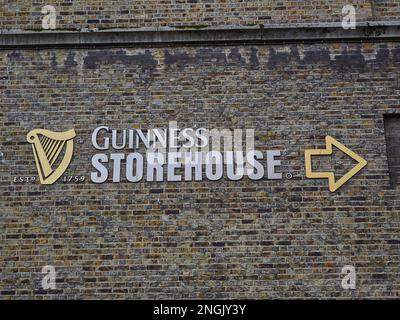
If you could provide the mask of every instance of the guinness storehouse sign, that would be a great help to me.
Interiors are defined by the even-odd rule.
[[[90,173],[90,181],[97,184],[108,182],[116,183],[121,182],[136,183],[142,181],[166,181],[170,182],[207,180],[216,181],[225,178],[234,182],[246,177],[252,180],[259,180],[264,179],[277,180],[284,179],[281,170],[281,150],[270,150],[263,152],[254,148],[254,129],[225,129],[187,128],[179,129],[176,122],[170,122],[169,127],[162,129],[158,128],[145,130],[137,129],[114,129],[105,125],[96,127],[91,133],[91,143],[94,151],[91,160],[92,169]],[[305,151],[305,177],[311,179],[328,179],[330,192],[335,192],[368,164],[364,159],[332,137],[326,136],[326,149],[317,150],[311,149]],[[28,132],[27,139],[32,145],[39,177],[42,184],[52,184],[58,180],[66,170],[72,158],[73,150],[73,140],[76,135],[73,129],[63,132],[54,132],[43,129],[36,129]],[[312,170],[312,157],[316,155],[323,156],[328,156],[332,154],[332,146],[336,147],[352,158],[357,161],[357,165],[341,178],[336,181],[334,172],[316,172]],[[21,183],[21,179],[16,177],[13,181]]]
[[[252,180],[259,180],[265,177],[269,179],[282,179],[282,174],[277,171],[281,163],[278,158],[282,152],[275,150],[266,152],[267,169],[259,162],[264,158],[264,154],[254,149],[254,131],[238,129],[232,131],[227,129],[222,130],[201,128],[196,129],[192,128],[179,129],[175,123],[171,122],[168,129],[150,129],[145,132],[137,129],[113,130],[106,126],[100,126],[93,131],[92,138],[92,146],[100,152],[95,154],[92,158],[92,165],[95,171],[91,172],[91,181],[95,183],[103,183],[111,176],[113,182],[120,182],[124,177],[128,182],[150,181],[200,181],[204,179],[215,181],[221,179],[226,172],[226,178],[233,181],[242,179],[245,175]],[[125,170],[122,171],[121,162],[125,162]],[[112,153],[107,152],[110,148],[114,149]]]

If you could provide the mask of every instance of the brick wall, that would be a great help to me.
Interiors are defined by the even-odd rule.
[[[399,85],[400,47],[397,43],[363,44],[285,45],[88,50],[84,49],[13,50],[0,52],[0,146],[3,156],[0,165],[0,244],[0,298],[20,297],[51,298],[176,298],[399,297],[400,201],[398,191],[391,189],[386,153],[383,114],[399,112]],[[255,128],[258,150],[282,149],[284,180],[197,182],[160,183],[156,182],[94,184],[89,182],[90,158],[94,152],[90,140],[91,130],[102,123],[118,129],[132,127],[166,127],[169,120],[176,120],[181,127]],[[13,183],[15,176],[37,176],[31,146],[26,141],[27,132],[41,127],[58,132],[74,127],[78,136],[72,162],[66,174],[86,175],[85,183],[56,183],[48,187],[37,183]],[[325,148],[325,135],[331,135],[368,160],[368,166],[336,193],[329,193],[326,180],[309,180],[304,177],[304,149]],[[41,290],[41,268],[46,264],[55,265],[57,273],[57,291],[50,292]],[[341,267],[351,264],[357,268],[357,289],[348,291],[341,289]],[[286,173],[292,173],[293,179],[286,179]]]
[[[239,0],[221,1],[213,0],[209,1],[201,0],[190,1],[184,0],[167,0],[159,1],[152,0],[128,1],[124,0],[108,1],[54,1],[50,2],[41,0],[32,2],[18,0],[8,2],[0,7],[0,29],[23,30],[41,30],[41,21],[43,16],[41,12],[42,7],[49,4],[54,5],[57,11],[57,29],[69,29],[96,28],[101,29],[120,28],[157,27],[179,27],[228,26],[259,25],[297,23],[336,22],[342,20],[342,7],[347,4],[356,5],[358,21],[372,20],[371,0],[347,1],[343,0],[337,1],[328,0],[310,1],[299,0],[291,1]],[[374,8],[377,20],[396,20],[399,14],[399,0],[386,0],[382,1],[374,0]]]
[[[380,20],[384,20],[397,21],[400,13],[400,1],[396,0],[374,0],[376,1],[373,1],[375,16],[376,14],[376,19]]]

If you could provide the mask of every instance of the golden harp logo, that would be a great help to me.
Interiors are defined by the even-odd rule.
[[[72,158],[73,152],[73,140],[76,134],[74,129],[64,132],[54,132],[43,129],[37,129],[30,131],[27,135],[27,141],[32,144],[33,151],[38,172],[41,184],[52,184],[58,180],[68,167]],[[58,159],[64,148],[65,150],[64,155],[62,159]],[[55,169],[52,168],[57,165]]]

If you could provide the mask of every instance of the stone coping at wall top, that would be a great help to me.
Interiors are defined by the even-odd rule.
[[[168,28],[114,29],[90,31],[65,31],[61,30],[47,31],[0,31],[0,49],[25,48],[41,48],[72,47],[76,48],[83,47],[109,47],[150,46],[187,45],[201,45],[260,44],[275,43],[308,42],[368,41],[372,42],[388,40],[393,41],[400,41],[400,22],[393,22],[375,21],[359,23],[356,29],[345,30],[337,23],[304,24],[283,26],[277,25],[266,27],[262,25],[249,27],[208,27],[199,29],[193,28]]]

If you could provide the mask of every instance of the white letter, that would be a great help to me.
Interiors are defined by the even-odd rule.
[[[168,155],[168,160],[167,177],[167,181],[181,181],[182,179],[180,175],[176,175],[175,173],[175,169],[181,167],[181,163],[176,160],[181,157],[181,153],[177,152],[169,152]]]
[[[138,130],[140,129],[136,130],[137,136],[136,134],[137,141],[136,143],[136,147],[139,147],[139,140],[141,140],[147,149],[150,147],[149,131],[147,133],[147,137],[143,134],[142,130]]]
[[[206,176],[208,179],[213,181],[218,180],[223,177],[223,163],[222,154],[216,151],[212,151],[207,153],[206,158]],[[215,164],[215,175],[213,172],[213,164]]]
[[[121,146],[118,146],[117,144],[118,130],[112,130],[112,147],[116,150],[120,150],[124,148],[126,144],[126,130],[122,130],[122,142]]]
[[[97,136],[99,131],[102,130],[106,130],[108,133],[109,129],[109,128],[105,126],[102,126],[95,129],[92,134],[92,144],[94,147],[95,148],[99,150],[107,150],[109,147],[109,139],[107,136],[104,140],[104,147],[100,147],[97,142]]]
[[[247,168],[247,173],[248,177],[252,180],[259,180],[263,178],[264,176],[264,168],[262,164],[258,161],[256,160],[260,160],[263,159],[263,155],[261,151],[249,151],[246,156],[247,160],[246,164],[250,166],[252,168]]]
[[[42,14],[47,14],[43,17],[42,22],[42,28],[47,30],[50,29],[56,29],[56,11],[53,5],[47,5],[43,7],[41,11]]]
[[[207,146],[208,144],[208,133],[207,129],[203,128],[200,128],[196,130],[196,134],[197,138],[204,142],[203,143],[203,144],[199,143],[198,142],[197,147],[202,148]],[[204,134],[200,133],[203,131],[206,133]]]
[[[154,181],[154,171],[156,171],[156,181],[163,181],[163,171],[164,157],[162,154],[158,153],[147,153],[147,181]]]
[[[46,274],[47,275],[43,277],[42,282],[42,287],[44,290],[53,289],[53,290],[56,289],[56,276],[55,267],[53,266],[47,265],[42,268],[42,274]]]
[[[226,158],[227,170],[227,175],[228,179],[233,180],[233,181],[242,179],[244,174],[244,161],[243,152],[239,151],[231,152],[233,151],[228,151],[226,152],[227,160]],[[236,162],[237,167],[237,171],[235,175],[234,168]],[[235,155],[236,160],[235,162],[234,156]]]
[[[185,128],[181,133],[184,139],[188,140],[187,141],[183,146],[184,148],[188,148],[189,149],[193,147],[194,147],[195,143],[194,134],[194,130],[190,128]]]
[[[178,146],[177,143],[179,136],[178,134],[179,130],[177,127],[177,123],[175,121],[171,121],[169,124],[169,146],[168,150],[171,151],[177,151]]]
[[[126,163],[126,177],[129,182],[136,182],[140,181],[143,177],[143,156],[139,153],[132,153],[127,156]],[[135,175],[133,174],[133,170],[134,164],[133,166],[134,161],[136,161],[135,170]]]
[[[353,289],[353,290],[356,289],[356,274],[355,267],[348,265],[347,265],[343,267],[341,273],[345,275],[345,276],[342,280],[342,288],[346,290]]]
[[[121,163],[121,159],[122,161],[125,157],[126,156],[122,153],[114,153],[110,155],[110,159],[114,161],[113,168],[113,182],[120,182]]]
[[[153,129],[152,131],[154,135],[154,141],[153,145],[155,150],[166,149],[167,147],[167,130],[165,129]]]
[[[187,181],[191,181],[192,179],[192,168],[194,168],[195,172],[195,180],[197,181],[201,181],[202,179],[202,153],[200,152],[186,152],[185,155],[185,180]],[[192,160],[192,155],[194,155],[194,160]]]
[[[94,168],[98,170],[98,174],[97,172],[92,172],[91,174],[91,178],[92,182],[97,183],[102,183],[106,181],[108,177],[108,172],[107,168],[103,165],[100,163],[104,162],[107,163],[108,159],[107,155],[103,154],[95,154],[92,158],[92,164]]]
[[[281,152],[276,150],[274,151],[267,151],[267,163],[268,161],[267,167],[267,171],[268,179],[276,180],[278,179],[282,179],[282,173],[276,173],[275,171],[275,167],[282,165],[280,160],[275,160],[275,156],[280,156],[281,154]]]
[[[352,5],[347,5],[342,8],[342,14],[345,15],[342,20],[342,28],[347,30],[350,29],[356,29],[356,10],[354,6]]]

